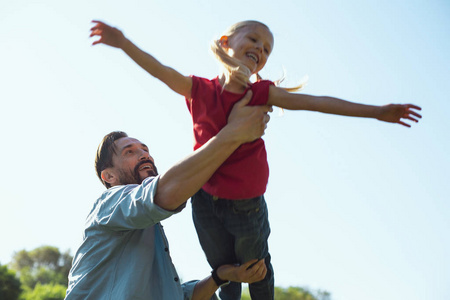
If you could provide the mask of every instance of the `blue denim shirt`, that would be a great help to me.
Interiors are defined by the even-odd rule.
[[[93,299],[97,300],[108,299],[118,300],[135,299],[173,300],[178,299],[191,299],[195,281],[189,282],[182,286],[170,257],[167,240],[162,227],[159,222],[182,210],[183,206],[175,212],[167,211],[154,204],[154,199],[159,177],[146,178],[141,185],[135,185],[115,186],[105,191],[95,203],[87,218],[82,243],[74,256],[73,263],[69,276],[69,283],[65,299]]]

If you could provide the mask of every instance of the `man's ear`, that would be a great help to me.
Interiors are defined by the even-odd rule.
[[[224,49],[228,49],[229,47],[229,45],[228,36],[223,36],[219,39],[219,43]]]
[[[112,168],[107,168],[101,172],[101,176],[102,180],[108,183],[112,186],[117,185],[119,184],[118,180],[119,180],[118,176],[117,176]]]

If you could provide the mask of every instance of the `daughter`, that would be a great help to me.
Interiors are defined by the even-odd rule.
[[[101,43],[122,49],[131,58],[153,76],[159,79],[176,92],[184,96],[194,124],[195,150],[205,143],[226,124],[228,115],[234,103],[241,99],[248,90],[252,91],[253,97],[249,105],[273,105],[292,110],[307,110],[340,115],[372,118],[409,127],[404,118],[417,123],[421,115],[416,112],[420,107],[410,104],[391,104],[383,106],[373,106],[354,103],[331,97],[322,97],[291,93],[284,89],[275,86],[273,82],[261,79],[258,73],[265,65],[274,45],[273,35],[267,26],[257,21],[244,21],[233,25],[217,40],[213,41],[211,48],[216,57],[223,65],[223,71],[219,76],[211,80],[194,76],[184,76],[173,69],[163,65],[152,56],[142,51],[123,35],[121,31],[99,21],[92,21],[96,24],[91,30],[91,36],[100,36],[92,45]],[[201,245],[212,268],[229,263],[242,263],[254,258],[265,259],[268,271],[265,280],[249,285],[251,297],[258,300],[274,299],[274,280],[267,240],[270,232],[266,204],[264,198],[269,172],[264,141],[259,140],[243,145],[233,153],[196,195],[192,197],[193,219]],[[241,291],[241,284],[233,282],[221,287],[220,296],[223,300],[240,299]],[[258,79],[254,84],[250,82],[250,75],[256,75]],[[215,275],[217,285],[227,284]]]

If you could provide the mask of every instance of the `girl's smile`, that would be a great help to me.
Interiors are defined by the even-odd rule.
[[[229,37],[225,36],[221,38],[222,46],[228,53],[232,57],[236,58],[249,68],[252,74],[258,73],[264,66],[273,48],[273,34],[264,26],[256,24],[254,25],[246,26],[240,29],[234,34]]]

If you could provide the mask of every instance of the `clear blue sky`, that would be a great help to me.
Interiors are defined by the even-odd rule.
[[[0,263],[8,263],[14,251],[49,245],[74,252],[80,242],[85,218],[92,204],[104,189],[95,175],[93,165],[95,150],[104,135],[113,130],[123,130],[147,143],[161,172],[192,151],[191,121],[183,99],[143,71],[120,51],[103,46],[92,47],[88,37],[91,19],[104,20],[120,28],[139,46],[182,73],[210,77],[218,75],[218,66],[208,51],[208,44],[231,24],[246,19],[257,19],[267,24],[275,35],[275,47],[262,76],[276,80],[286,70],[286,85],[294,85],[306,74],[310,80],[304,92],[315,95],[328,95],[367,104],[412,103],[422,106],[424,119],[410,129],[373,120],[341,117],[309,112],[285,112],[283,118],[274,113],[265,136],[271,173],[266,196],[272,230],[270,245],[278,286],[295,285],[330,291],[334,300],[450,299],[450,195],[449,83],[450,74],[450,2],[443,0],[286,1],[142,1],[56,1],[15,0],[0,2],[0,125],[2,129],[0,191]],[[174,262],[182,279],[204,278],[210,271],[197,240],[188,205],[186,210],[163,223],[169,239]]]

